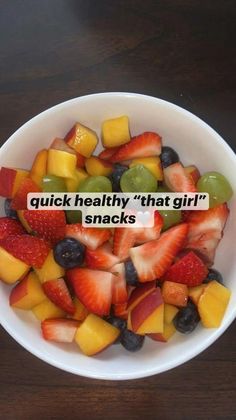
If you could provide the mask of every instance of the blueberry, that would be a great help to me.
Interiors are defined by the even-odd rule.
[[[173,321],[176,329],[180,332],[185,334],[188,333],[192,332],[196,327],[200,319],[197,309],[193,302],[189,301],[186,307],[183,308],[178,312]]]
[[[122,175],[126,170],[127,172],[128,167],[123,165],[117,164],[114,165],[114,170],[110,176],[109,177],[111,181],[112,185],[112,191],[115,192],[121,192],[120,185],[120,180]]]
[[[15,210],[11,209],[11,204],[12,200],[10,199],[6,199],[4,203],[4,208],[6,216],[14,219],[18,219],[17,212]]]
[[[83,262],[84,258],[85,250],[85,246],[75,239],[74,238],[70,238],[68,237],[58,242],[54,248],[53,252],[54,254],[55,261],[61,266],[66,269],[73,268],[77,266],[81,266]]]
[[[177,162],[179,162],[179,157],[175,150],[170,147],[166,146],[165,145],[162,149],[161,156],[160,154],[161,161],[163,168],[165,168]]]
[[[127,324],[126,321],[120,318],[114,316],[110,316],[105,320],[109,323],[120,330],[121,331],[122,331],[126,328]],[[121,343],[120,342],[120,335],[114,343],[115,344]]]
[[[218,282],[223,285],[224,284],[222,275],[221,274],[221,273],[214,269],[209,269],[207,277],[204,279],[203,283],[208,283],[214,280]]]
[[[138,278],[137,272],[131,260],[129,259],[124,263],[125,265],[125,273],[126,283],[131,286],[137,286],[140,284]]]
[[[143,345],[145,337],[141,335],[135,334],[134,332],[127,330],[129,329],[124,329],[121,334],[120,338],[120,342],[123,347],[127,350],[131,352],[135,352],[141,349]]]

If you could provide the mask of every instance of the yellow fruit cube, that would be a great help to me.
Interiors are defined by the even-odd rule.
[[[148,316],[137,330],[136,333],[142,335],[144,335],[150,333],[161,333],[163,332],[164,322],[164,304],[162,304],[156,308],[152,313],[152,314]],[[131,314],[131,323],[132,321],[132,312]]]
[[[173,305],[167,304],[165,302],[164,307],[164,323],[167,324],[171,324],[173,320],[177,313],[178,313],[179,309]]]
[[[0,279],[6,283],[12,284],[19,280],[20,280],[27,274],[30,269],[30,266],[18,259],[13,256],[0,246]]]
[[[90,176],[107,176],[112,173],[113,169],[113,165],[108,162],[102,160],[96,157],[92,156],[90,158],[86,159],[85,163],[85,167],[87,171]]]
[[[145,157],[143,158],[137,158],[132,160],[129,166],[130,168],[141,164],[142,165],[148,169],[154,176],[158,181],[162,181],[163,179],[163,172],[160,158],[158,157]]]
[[[216,328],[220,326],[227,307],[229,302],[231,293],[230,290],[216,281],[212,281],[207,285],[199,299],[198,305],[198,309],[200,317],[204,327],[209,328]]]
[[[73,178],[76,167],[77,160],[76,155],[66,152],[59,150],[53,149],[49,149],[48,153],[47,172],[48,174],[58,176],[64,178]]]
[[[28,310],[39,304],[46,299],[42,286],[38,278],[35,273],[31,272],[21,281],[12,289],[10,296],[10,305],[16,308],[24,310]]]
[[[48,255],[43,265],[40,269],[38,268],[34,268],[35,271],[41,283],[45,282],[49,280],[57,279],[63,277],[65,274],[65,270],[59,265],[56,262],[53,255],[53,250],[51,250]]]
[[[47,162],[48,152],[46,149],[42,149],[44,150],[39,151],[36,156],[33,163],[30,173],[30,177],[41,189],[42,180],[45,175],[46,175],[47,169]]]
[[[116,147],[124,144],[130,141],[129,120],[127,116],[123,116],[116,118],[107,120],[103,122],[102,127],[102,142],[104,147],[107,148]]]
[[[207,285],[208,284],[201,284],[201,285],[193,287],[190,287],[188,290],[188,294],[191,299],[194,303],[196,305],[197,305],[200,297],[204,291]]]
[[[80,168],[77,169],[76,168],[73,177],[74,178],[68,178],[65,180],[68,193],[69,192],[77,192],[80,184],[81,184],[82,181],[88,177],[88,175],[86,171]]]
[[[82,303],[76,298],[73,301],[74,306],[75,308],[75,312],[72,316],[72,318],[77,320],[82,321],[86,318],[89,313],[88,311]]]
[[[61,309],[58,307],[47,298],[44,301],[37,305],[32,309],[32,311],[38,320],[43,321],[46,319],[57,318],[62,318],[65,316],[65,312]]]
[[[71,147],[77,152],[83,156],[87,158],[91,156],[96,147],[98,142],[98,138],[96,133],[94,131],[87,127],[79,123],[76,123],[65,137],[65,140],[68,144]]]

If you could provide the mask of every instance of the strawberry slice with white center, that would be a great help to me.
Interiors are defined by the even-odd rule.
[[[63,239],[65,235],[66,220],[64,211],[60,210],[26,210],[22,213],[24,218],[30,227],[36,234],[52,244],[52,245],[56,244],[59,240]]]
[[[154,226],[151,228],[137,228],[135,231],[135,244],[139,244],[158,239],[160,236],[161,230],[163,226],[163,220],[160,214],[156,211],[155,210],[154,217]]]
[[[66,237],[71,237],[76,239],[87,247],[92,250],[95,250],[105,242],[108,241],[111,235],[111,231],[109,229],[97,228],[91,228],[83,227],[81,223],[77,223],[75,224],[71,224],[66,226]]]
[[[113,243],[113,253],[122,261],[128,258],[129,254],[130,248],[134,246],[136,236],[135,229],[129,228],[115,228],[114,232]]]
[[[116,147],[109,148],[102,150],[98,156],[99,158],[104,160],[108,160],[119,150],[120,146]]]
[[[20,235],[25,233],[25,231],[20,222],[16,220],[9,217],[3,217],[1,218],[0,219],[0,239],[2,239],[10,235]]]
[[[214,262],[215,255],[217,246],[219,245],[220,239],[218,239],[218,233],[215,232],[217,231],[209,231],[199,236],[193,237],[189,239],[185,246],[186,250],[194,250],[199,257],[203,260],[208,267],[212,266]]]
[[[75,320],[65,319],[55,318],[57,319],[47,319],[43,321],[42,320],[41,326],[42,334],[44,339],[61,343],[72,343],[74,339],[76,331],[80,324],[81,323]]]
[[[138,275],[140,282],[148,282],[162,277],[170,266],[178,252],[180,251],[184,243],[187,233],[188,228],[187,224],[181,224],[170,229],[161,235],[159,239],[145,243],[145,244],[130,249],[130,255]]]
[[[195,185],[191,176],[188,172],[185,171],[185,169],[180,162],[177,162],[163,169],[164,176],[164,180],[169,189],[174,192],[197,192],[196,186]]]
[[[127,302],[128,298],[127,288],[125,274],[125,268],[124,263],[114,265],[111,269],[111,271],[114,275],[114,281],[112,297],[112,304],[119,304]]]
[[[50,280],[45,282],[42,284],[43,288],[44,291],[46,295],[55,305],[59,307],[64,311],[70,314],[74,314],[75,310],[75,308],[70,294],[67,286],[63,278],[59,278],[59,279]]]
[[[72,286],[77,297],[86,308],[91,312],[101,316],[109,314],[111,306],[113,289],[114,280],[114,276],[112,273],[98,270],[93,270],[86,268],[75,268],[67,271],[67,277],[69,281]]]
[[[124,161],[136,158],[156,156],[161,154],[161,137],[157,133],[151,132],[144,132],[144,133],[132,138],[129,142],[119,147],[118,151],[111,156],[110,160],[112,163]]]
[[[86,265],[89,268],[96,269],[105,270],[109,269],[120,261],[119,258],[112,253],[112,247],[110,243],[105,243],[105,244],[99,247],[95,250],[86,249],[85,259]]]

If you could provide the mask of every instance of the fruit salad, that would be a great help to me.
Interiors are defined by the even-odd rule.
[[[40,322],[43,339],[59,343],[76,343],[81,352],[88,356],[95,355],[113,344],[119,344],[128,351],[134,352],[141,349],[145,340],[168,342],[176,332],[183,334],[191,333],[200,324],[206,328],[216,328],[220,326],[230,298],[230,291],[227,287],[227,281],[214,267],[215,253],[221,239],[229,213],[227,203],[232,196],[232,188],[224,175],[214,171],[201,174],[196,165],[184,166],[184,159],[157,133],[148,131],[132,137],[130,132],[128,115],[104,121],[101,128],[102,151],[95,155],[95,150],[99,140],[96,132],[78,122],[71,129],[64,139],[55,138],[49,148],[38,151],[30,170],[2,167],[0,171],[0,196],[5,199],[5,217],[0,217],[0,279],[9,285],[9,303],[13,310],[31,311]],[[27,210],[27,194],[31,192],[208,192],[210,199],[210,209],[202,211],[189,211],[173,210],[155,211],[153,227],[132,228],[120,227],[113,229],[82,226],[81,210]]]

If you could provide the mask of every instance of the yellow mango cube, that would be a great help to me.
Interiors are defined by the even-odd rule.
[[[53,250],[51,250],[48,255],[42,267],[40,268],[33,268],[36,273],[41,283],[43,283],[49,280],[52,280],[60,278],[64,276],[65,274],[65,270],[58,264],[56,262],[53,255]]]
[[[47,298],[44,301],[37,305],[32,309],[32,311],[38,320],[43,321],[46,319],[57,318],[62,318],[65,316],[65,312],[61,309],[58,307]]]
[[[167,304],[165,302],[164,307],[164,323],[167,324],[171,324],[173,320],[177,313],[178,313],[179,309],[173,305]]]
[[[105,120],[102,125],[102,142],[104,147],[107,148],[116,147],[124,144],[130,141],[130,139],[129,120],[127,116],[120,116],[120,117],[112,119]]]
[[[113,169],[113,165],[108,162],[102,160],[97,157],[93,156],[89,157],[91,158],[86,159],[85,163],[85,167],[87,171],[90,176],[107,176],[112,173]]]
[[[231,296],[231,291],[216,281],[211,281],[206,287],[203,292],[199,299],[198,304],[198,309],[201,320],[204,327],[209,328],[216,328],[220,326],[223,318]]]
[[[190,287],[188,290],[188,294],[191,299],[195,305],[197,305],[200,297],[204,291],[207,286],[207,284],[201,284],[201,285],[193,287]]]
[[[13,256],[0,246],[0,279],[6,283],[10,284],[14,283],[19,280],[20,280],[27,274],[30,269],[30,266],[18,259]]]
[[[44,150],[39,151],[36,156],[33,163],[30,173],[30,177],[41,189],[42,180],[45,175],[46,175],[47,169],[47,162],[48,152],[46,149],[42,149]]]
[[[82,303],[76,298],[73,300],[74,308],[75,306],[75,311],[73,315],[72,314],[72,318],[77,320],[80,321],[84,321],[87,316],[89,313],[88,311]]]
[[[74,173],[73,178],[68,178],[65,180],[68,193],[69,192],[77,192],[79,187],[79,186],[83,180],[85,180],[88,176],[87,172],[83,169],[81,168],[77,168]]]
[[[10,300],[10,305],[16,308],[24,310],[30,310],[35,306],[39,304],[46,299],[46,297],[41,284],[36,274],[31,272],[21,281],[13,288],[11,292],[9,302]]]
[[[48,153],[47,172],[48,174],[58,176],[64,178],[73,178],[76,167],[77,160],[76,155],[66,152],[59,150],[53,149],[49,149]]]
[[[87,158],[91,156],[96,147],[98,142],[98,138],[96,133],[94,131],[87,127],[79,123],[76,123],[65,137],[65,140],[70,147],[71,147],[77,152],[83,156]]]
[[[160,158],[158,157],[145,157],[143,158],[137,158],[132,160],[129,166],[131,168],[138,165],[142,165],[148,169],[154,176],[158,181],[162,181],[163,179],[163,172]]]

